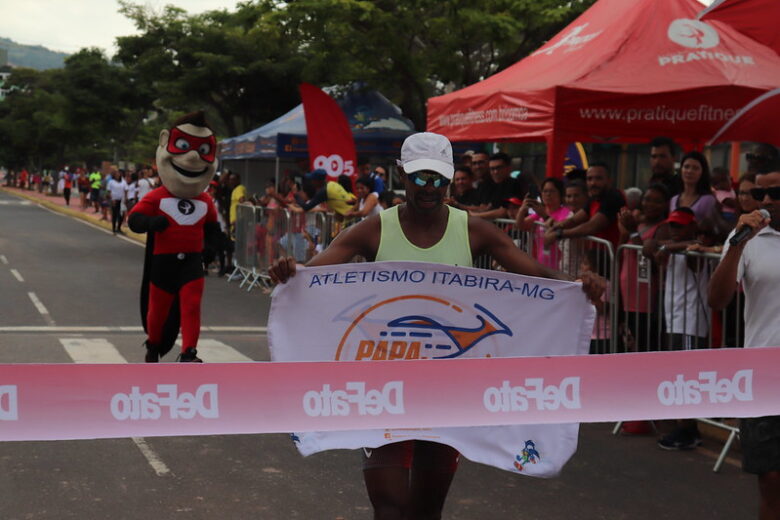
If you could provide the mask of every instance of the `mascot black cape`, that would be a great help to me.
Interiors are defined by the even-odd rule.
[[[161,131],[156,156],[157,166],[162,185],[150,192],[132,208],[128,222],[130,229],[138,233],[148,233],[141,299],[141,315],[147,333],[145,362],[158,362],[162,356],[171,350],[181,328],[182,344],[178,360],[184,362],[201,362],[196,350],[200,329],[201,302],[204,285],[202,254],[205,240],[218,237],[219,227],[213,200],[204,191],[214,176],[216,168],[216,139],[201,111],[184,116],[175,122],[173,128]]]

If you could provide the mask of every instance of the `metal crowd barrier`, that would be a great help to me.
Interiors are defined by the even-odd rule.
[[[744,333],[741,294],[722,312],[713,316],[706,303],[706,284],[719,259],[719,254],[688,252],[670,255],[669,263],[673,268],[659,270],[652,260],[643,255],[641,246],[624,244],[615,249],[610,242],[596,237],[560,240],[548,246],[543,243],[544,224],[539,223],[530,231],[518,230],[511,219],[499,219],[493,222],[511,237],[516,246],[545,265],[577,278],[585,268],[608,279],[609,288],[599,308],[597,323],[593,335],[592,353],[608,353],[730,346],[741,346]],[[249,283],[249,289],[267,281],[267,269],[275,259],[292,255],[299,263],[305,263],[329,245],[339,232],[358,220],[342,221],[325,212],[296,213],[284,208],[270,208],[243,204],[238,206],[234,261],[243,286]],[[474,259],[474,267],[489,269],[499,268],[491,257],[484,255]]]
[[[741,292],[723,312],[713,315],[706,303],[706,284],[720,257],[716,254],[693,252],[675,253],[669,257],[670,268],[661,269],[643,255],[641,245],[624,244],[615,249],[609,241],[595,237],[562,240],[545,246],[542,239],[545,228],[540,222],[530,231],[518,230],[511,219],[499,219],[493,222],[510,236],[517,247],[545,265],[577,278],[585,268],[607,278],[609,288],[599,308],[599,316],[593,335],[592,353],[608,353],[730,346],[741,346],[744,333]],[[325,212],[296,213],[284,208],[271,208],[242,204],[237,209],[234,262],[241,277],[241,286],[249,284],[248,290],[267,281],[267,269],[275,259],[291,255],[300,263],[305,263],[329,245],[339,232],[358,220],[342,221]],[[491,257],[484,255],[474,259],[474,267],[489,269],[499,268]]]
[[[242,204],[237,207],[237,217],[235,231],[234,271],[227,281],[240,280],[239,287],[247,286],[247,292],[256,287],[270,288],[270,280],[267,273],[269,267],[277,258],[292,256],[300,263],[306,263],[329,244],[338,232],[334,227],[333,215],[321,212],[297,213],[285,208],[271,208],[246,204]]]

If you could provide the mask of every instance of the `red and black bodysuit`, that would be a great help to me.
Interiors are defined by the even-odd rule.
[[[135,205],[128,218],[129,228],[138,233],[148,233],[141,299],[142,319],[148,336],[145,344],[147,349],[146,362],[156,362],[171,349],[181,327],[182,347],[179,362],[200,362],[196,349],[200,328],[200,308],[204,285],[202,259],[203,244],[219,237],[219,226],[213,200],[204,192],[216,171],[216,138],[200,110],[177,119],[172,128],[161,131],[155,158],[162,186],[150,192]]]
[[[174,299],[178,295],[179,299],[182,342],[182,352],[197,345],[200,329],[200,309],[204,283],[203,267],[201,254],[204,246],[204,230],[218,225],[216,211],[211,198],[204,193],[194,199],[180,199],[171,194],[164,185],[150,192],[134,206],[130,214],[131,227],[138,232],[155,232],[149,268],[149,289],[147,319],[148,346],[156,346],[160,350],[164,326]]]

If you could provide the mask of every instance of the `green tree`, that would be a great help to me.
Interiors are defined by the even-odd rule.
[[[12,168],[26,168],[40,169],[45,167],[54,168],[62,159],[68,138],[66,109],[67,101],[58,90],[60,71],[56,70],[38,71],[31,69],[15,69],[9,81],[12,90],[0,105],[0,162]]]
[[[203,108],[216,117],[211,119],[218,133],[236,135],[277,116],[297,102],[297,89],[303,64],[296,45],[283,28],[273,23],[270,19],[276,4],[268,0],[260,2],[240,4],[235,12],[212,11],[198,15],[188,15],[182,10],[168,5],[159,15],[147,8],[127,2],[121,2],[121,11],[135,23],[142,34],[118,38],[117,60],[133,70],[156,90],[158,108],[183,111]]]
[[[0,160],[10,165],[58,168],[65,163],[77,161],[91,164],[125,157],[125,149],[141,131],[145,116],[152,106],[152,91],[133,75],[133,71],[112,65],[99,49],[84,49],[66,59],[64,68],[38,72],[31,69],[15,69],[10,78],[10,85],[16,87],[0,105]]]
[[[68,101],[68,123],[77,140],[71,142],[72,152],[90,162],[105,159],[113,160],[124,156],[124,149],[140,131],[145,115],[150,111],[154,97],[151,89],[130,70],[110,63],[99,49],[83,49],[67,59],[62,73],[60,89]]]
[[[477,82],[514,63],[540,46],[592,4],[594,0],[344,0],[295,0],[276,13],[280,24],[294,29],[306,58],[305,79],[322,84],[343,83],[363,79],[396,101],[420,129],[425,127],[426,101],[430,97]]]

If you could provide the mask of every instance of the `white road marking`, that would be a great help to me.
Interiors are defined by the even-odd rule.
[[[211,326],[209,327],[202,328],[202,330],[207,330],[211,332],[250,332],[267,333],[267,327],[259,326]]]
[[[59,338],[60,342],[75,363],[87,363],[104,364],[108,363],[119,364],[128,363],[125,359],[111,343],[102,338],[89,339],[79,338]],[[164,476],[171,473],[170,469],[146,442],[144,438],[136,437],[131,439],[136,446],[158,476]]]
[[[123,235],[116,235],[116,237],[132,244],[139,246],[145,247],[145,244],[139,243],[139,242],[128,237]]]
[[[0,255],[0,262],[5,265],[8,265],[9,262],[5,255]]]
[[[34,305],[38,311],[42,316],[49,326],[54,326],[55,324],[48,311],[46,308],[35,294],[34,292],[28,292],[28,295]]]
[[[72,360],[76,363],[105,364],[123,364],[128,362],[126,360],[110,342],[102,338],[86,339],[88,338],[59,338],[59,340]]]
[[[253,360],[226,344],[220,341],[212,339],[203,339],[199,339],[197,348],[198,352],[198,357],[209,363],[232,363],[253,362]],[[176,344],[179,349],[181,348],[181,340],[177,340]]]
[[[31,205],[31,201],[18,201],[2,200],[1,202],[0,200],[0,205],[22,205],[24,206]]]
[[[18,270],[14,269],[10,269],[11,274],[20,282],[24,282],[24,280]]]
[[[131,439],[136,445],[147,460],[147,461],[158,476],[165,476],[172,473],[171,471],[158,455],[151,449],[143,437],[135,437]]]
[[[0,326],[0,332],[15,333],[31,332],[52,333],[58,332],[63,333],[124,332],[143,332],[142,326],[60,326],[52,325],[50,326]],[[267,333],[267,327],[216,327],[202,326],[200,332],[245,333],[253,333],[264,335]]]

